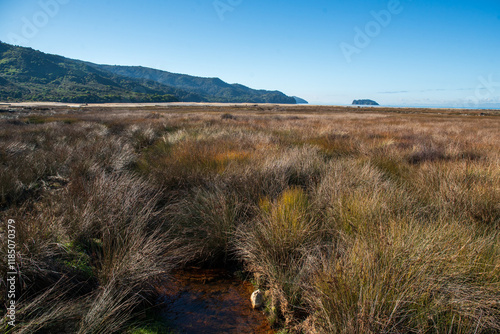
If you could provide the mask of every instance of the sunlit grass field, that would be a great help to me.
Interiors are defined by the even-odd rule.
[[[15,333],[125,333],[146,320],[144,309],[153,307],[156,284],[176,268],[194,264],[199,266],[240,268],[267,295],[265,310],[273,326],[297,333],[500,333],[500,114],[445,110],[412,110],[299,106],[231,106],[144,107],[21,109],[0,113],[0,202],[2,221],[1,245],[5,245],[5,220],[15,219],[22,294]],[[6,275],[7,247],[0,248],[1,277]],[[0,328],[7,328],[5,319]]]

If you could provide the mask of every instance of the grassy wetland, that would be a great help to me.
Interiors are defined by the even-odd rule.
[[[156,288],[176,270],[191,266],[237,270],[266,294],[264,311],[275,330],[295,333],[500,333],[500,113],[493,111],[481,116],[479,111],[254,105],[238,106],[49,107],[24,107],[0,106],[0,202],[2,221],[0,259],[1,276],[7,277],[6,220],[15,219],[19,292],[16,328],[9,328],[3,316],[0,329],[12,333],[134,333],[147,320],[145,309],[154,309]]]

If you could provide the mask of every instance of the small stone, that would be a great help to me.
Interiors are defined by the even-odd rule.
[[[264,301],[263,294],[261,291],[262,290],[257,290],[252,293],[251,298],[252,307],[255,309],[262,307]]]

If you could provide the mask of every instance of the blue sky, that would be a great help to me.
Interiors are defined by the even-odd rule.
[[[280,90],[287,94],[303,97],[313,103],[348,104],[354,99],[371,98],[385,105],[486,106],[500,103],[500,0],[442,0],[438,1],[410,0],[288,1],[238,0],[155,0],[141,1],[109,0],[0,0],[0,40],[64,56],[103,64],[140,65],[180,73],[210,77],[219,77],[227,82],[244,84],[253,88]]]

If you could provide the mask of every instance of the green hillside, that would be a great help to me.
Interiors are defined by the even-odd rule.
[[[268,103],[283,103],[296,104],[295,99],[277,91],[254,90],[238,84],[228,84],[217,78],[202,78],[156,70],[150,68],[100,65],[48,54],[28,48],[14,46],[0,42],[0,101],[8,102],[29,101],[49,101],[83,103],[129,102],[229,102]]]
[[[165,102],[178,101],[177,90],[154,82],[132,80],[114,75],[108,72],[100,71],[86,64],[59,56],[46,54],[29,48],[11,46],[0,42],[0,100],[5,101],[35,101],[86,102]]]
[[[196,93],[205,97],[207,101],[216,102],[241,102],[264,103],[272,103],[295,104],[296,100],[292,97],[287,96],[281,92],[277,91],[255,90],[239,84],[229,84],[218,78],[206,78],[174,73],[148,68],[137,66],[126,66],[92,65],[101,70],[109,71],[114,74],[131,78],[152,80],[162,84],[179,88]]]

